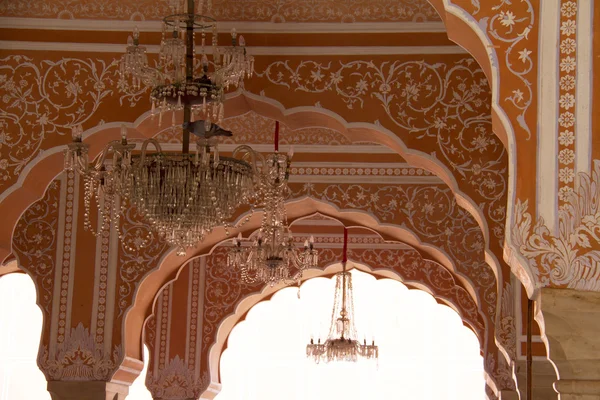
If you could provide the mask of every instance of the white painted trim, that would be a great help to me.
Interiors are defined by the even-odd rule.
[[[557,2],[547,1],[540,4],[540,34],[538,40],[540,49],[539,76],[544,77],[540,82],[538,92],[539,100],[538,104],[537,149],[537,166],[536,191],[537,213],[538,218],[542,218],[551,231],[555,232],[557,226],[558,188],[558,124],[557,119],[559,112],[558,106],[559,84],[559,74],[558,70],[559,56],[559,41],[560,9]]]
[[[173,298],[175,294],[173,288],[173,282],[169,282],[169,287],[170,285],[168,301],[167,322],[167,326],[165,352],[165,365],[169,365],[171,360],[170,359],[170,354],[171,332],[171,324],[173,316],[173,311],[172,313],[173,305]]]
[[[336,226],[340,227],[341,225],[342,224],[338,221],[333,219],[322,219],[316,220],[308,218],[302,218],[304,219],[295,220],[292,225],[293,226]]]
[[[200,376],[201,356],[201,350],[203,346],[203,331],[204,309],[205,294],[206,274],[206,257],[201,257],[201,260],[191,261],[200,263],[199,270],[199,274],[198,278],[199,282],[198,289],[198,313],[196,331],[196,347],[195,371],[195,376]]]
[[[415,55],[438,54],[468,54],[465,50],[458,46],[401,46],[288,46],[284,47],[268,46],[248,46],[247,50],[249,54],[256,56],[278,56],[315,55],[328,55],[332,56],[341,55]],[[0,45],[0,50],[49,51],[99,53],[114,53],[121,54],[125,52],[126,44],[100,43],[52,42],[18,41],[1,40]],[[148,54],[157,54],[159,50],[159,45],[144,45]],[[212,48],[206,48],[206,54],[212,53]],[[200,52],[200,46],[197,47]]]
[[[425,32],[430,33],[446,31],[443,22],[374,22],[340,23],[330,22],[318,23],[274,23],[270,22],[230,21],[217,23],[219,32],[229,32],[235,27],[238,33],[381,33],[416,33]],[[96,20],[80,19],[17,18],[9,17],[0,17],[0,29],[15,29],[24,30],[28,29],[43,30],[107,31],[118,31],[131,32],[136,26],[142,32],[161,32],[161,21]]]
[[[155,311],[155,330],[154,351],[152,355],[154,367],[150,370],[153,372],[152,377],[156,379],[160,370],[160,360],[161,344],[162,314],[164,297],[162,294],[162,288],[156,295],[157,298],[154,309]]]
[[[119,253],[120,247],[119,232],[120,226],[115,226],[112,222],[109,231],[109,247],[107,265],[107,290],[105,309],[105,320],[104,335],[105,351],[109,355],[112,350],[112,344],[115,309],[117,302],[116,298],[118,294],[117,287],[117,277],[120,269],[119,260]],[[120,212],[120,205],[117,201],[117,212]]]
[[[575,149],[576,153],[575,164],[575,170],[576,174],[583,172],[589,175],[591,168],[592,140],[592,99],[593,75],[592,71],[593,65],[593,33],[594,1],[580,1],[578,4],[578,11],[576,27],[577,31],[576,35],[577,39],[576,49],[577,53],[576,61],[577,75],[576,80],[575,139]]]
[[[297,175],[292,174],[289,178],[289,183],[320,183],[343,184],[350,184],[354,183],[359,184],[387,184],[391,185],[404,184],[425,184],[429,185],[434,184],[443,184],[442,180],[435,176],[391,176],[369,175],[344,176],[342,175]]]
[[[411,169],[422,169],[412,166],[407,163],[380,163],[372,162],[374,163],[362,162],[295,162],[292,160],[291,168],[296,168],[352,168],[375,169],[373,168],[382,169],[400,169],[404,168]]]
[[[543,343],[543,341],[540,335],[532,335],[532,343]],[[519,342],[526,342],[527,338],[527,336],[522,334],[519,334]]]
[[[73,193],[72,222],[70,250],[69,277],[67,293],[67,305],[65,323],[65,338],[69,336],[72,324],[71,323],[71,319],[73,304],[73,297],[75,285],[75,271],[77,267],[76,260],[77,239],[79,219],[81,218],[79,211],[79,204],[80,196],[83,196],[83,191],[81,186],[82,182],[80,175],[75,173],[74,178]]]
[[[66,210],[66,200],[68,188],[68,178],[67,173],[59,174],[60,185],[60,189],[58,211],[58,225],[56,234],[57,241],[53,289],[52,312],[50,318],[50,334],[49,343],[57,343],[58,331],[58,323],[60,308],[60,297],[62,281],[64,242],[64,237]],[[52,345],[48,348],[50,361],[55,358],[57,347]]]
[[[190,336],[191,318],[192,301],[193,281],[193,261],[188,263],[183,268],[188,268],[187,275],[188,283],[187,287],[186,318],[185,346],[185,350],[184,361],[187,368],[189,365]]]
[[[94,276],[93,298],[92,307],[92,312],[90,332],[96,341],[97,320],[99,300],[100,271],[101,267],[102,243],[102,232],[96,236],[95,247]],[[101,215],[100,211],[104,205],[103,198],[100,204],[96,211],[98,224],[101,220]],[[108,353],[110,355],[110,349]]]
[[[295,153],[314,153],[329,154],[333,153],[352,154],[399,154],[386,146],[374,144],[375,145],[292,145],[279,145],[279,153],[287,153],[292,146]],[[273,150],[273,145],[269,144],[247,144],[254,150],[261,153],[271,153]],[[181,151],[181,144],[161,144],[162,149],[169,151]],[[240,144],[219,144],[219,150],[223,152],[231,152]],[[195,143],[190,145],[190,149],[195,149]],[[293,163],[295,167],[300,163]],[[141,143],[139,146],[141,150]]]

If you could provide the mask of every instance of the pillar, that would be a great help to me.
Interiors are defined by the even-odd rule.
[[[532,363],[532,399],[529,400],[557,400],[558,396],[553,387],[553,385],[556,380],[556,372],[551,362],[546,359],[540,359],[536,357]],[[526,389],[526,361],[522,360],[517,362],[516,369],[518,388],[522,395],[522,399],[525,399]]]
[[[503,390],[499,392],[499,400],[520,400],[519,397],[519,395],[517,391],[505,390]]]
[[[536,319],[542,328],[542,338],[546,345],[549,357],[556,370],[558,379],[554,384],[554,388],[559,395],[559,400],[600,400],[600,292],[587,292],[563,289],[542,288],[536,302]]]
[[[13,250],[19,266],[31,276],[36,286],[38,302],[43,315],[43,325],[37,363],[48,381],[48,388],[53,400],[122,400],[127,396],[128,388],[142,370],[141,347],[136,347],[137,354],[126,349],[134,347],[131,340],[127,341],[132,332],[125,332],[124,322],[133,303],[139,283],[148,272],[157,267],[162,254],[169,249],[160,240],[145,248],[135,246],[137,238],[145,238],[149,230],[131,210],[122,221],[121,239],[115,227],[104,227],[97,237],[85,229],[84,214],[83,184],[73,172],[61,174],[48,188],[44,196],[24,213],[18,223],[13,240]],[[93,214],[92,226],[98,226]],[[138,328],[141,336],[142,325],[140,321]]]
[[[129,388],[127,385],[101,381],[85,381],[81,382],[71,381],[49,381],[47,387],[52,399],[53,400],[122,400],[126,398]]]

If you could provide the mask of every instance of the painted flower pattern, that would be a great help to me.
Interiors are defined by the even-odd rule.
[[[563,112],[559,117],[559,124],[563,127],[568,128],[573,126],[575,121],[574,115],[570,112]]]
[[[575,155],[574,151],[570,149],[567,148],[560,151],[558,159],[561,164],[570,164],[574,161]]]
[[[559,133],[559,143],[563,146],[568,146],[574,143],[574,136],[573,132],[569,130],[566,130]]]
[[[567,167],[560,169],[559,174],[559,180],[564,183],[568,183],[573,182],[574,178],[574,172],[572,168],[565,168]]]

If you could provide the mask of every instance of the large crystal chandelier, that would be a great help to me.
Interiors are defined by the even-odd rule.
[[[306,349],[307,356],[317,362],[345,361],[356,362],[359,358],[370,359],[378,359],[378,348],[373,340],[370,345],[364,340],[362,344],[357,340],[357,334],[354,319],[352,275],[346,270],[347,262],[347,229],[344,227],[344,236],[343,259],[342,263],[343,269],[341,273],[336,274],[336,283],[331,325],[327,340],[323,344],[319,338],[316,344],[312,338]]]
[[[183,110],[187,113],[191,112],[200,119],[210,122],[220,123],[224,115],[224,90],[231,86],[237,87],[243,84],[244,77],[253,75],[254,58],[247,54],[243,36],[238,36],[234,28],[231,33],[232,47],[218,47],[218,37],[217,22],[212,16],[212,0],[198,0],[197,14],[194,13],[194,0],[170,0],[172,14],[163,19],[162,36],[158,60],[155,67],[149,66],[145,47],[139,45],[139,31],[135,29],[133,37],[129,37],[126,52],[121,58],[120,71],[123,82],[128,82],[133,89],[139,89],[143,84],[151,89],[152,113],[159,113],[161,123],[163,113],[168,111]],[[196,51],[196,34],[200,35],[200,46],[198,55]],[[183,11],[187,6],[187,12]]]
[[[214,136],[230,136],[231,132],[223,130],[217,124],[223,117],[223,91],[229,85],[237,86],[252,69],[252,59],[246,55],[242,39],[237,47],[234,33],[233,47],[221,49],[216,44],[216,26],[212,18],[194,13],[194,0],[187,0],[187,12],[183,14],[181,1],[171,1],[175,13],[163,19],[163,39],[157,68],[149,68],[144,48],[139,45],[137,31],[131,39],[121,63],[122,78],[130,78],[132,86],[139,87],[142,83],[150,86],[153,112],[158,108],[161,115],[166,111],[172,112],[175,122],[175,111],[183,109],[183,137],[182,152],[165,152],[155,139],[147,139],[138,148],[127,140],[127,127],[121,127],[121,140],[110,142],[93,164],[89,163],[88,154],[89,146],[82,142],[82,126],[73,127],[73,141],[65,152],[65,169],[77,172],[84,180],[85,227],[94,232],[91,220],[91,203],[95,200],[99,210],[99,231],[113,224],[119,227],[119,218],[126,208],[126,200],[138,210],[152,226],[155,233],[177,248],[178,255],[185,255],[186,248],[193,247],[218,225],[228,226],[227,222],[237,207],[248,202],[254,192],[257,176],[256,153],[247,146],[238,146],[230,157],[220,156]],[[213,60],[214,70],[209,73],[209,62],[205,46],[208,34],[212,34]],[[199,57],[195,52],[195,31],[201,33],[201,51]],[[190,153],[190,132],[198,137],[195,152]],[[199,0],[200,11],[210,11],[210,1]],[[153,237],[149,237],[136,244],[142,248]],[[193,122],[194,113],[202,118]],[[155,148],[154,152],[147,151],[150,145]]]
[[[265,170],[259,177],[257,191],[260,195],[259,204],[264,210],[261,226],[250,246],[244,246],[241,234],[234,240],[234,245],[229,249],[228,262],[229,267],[241,271],[242,280],[247,283],[264,282],[272,286],[280,282],[289,283],[300,280],[305,269],[316,267],[318,263],[318,252],[314,249],[313,238],[306,240],[302,249],[297,248],[294,243],[294,238],[287,221],[285,206],[285,200],[289,194],[288,182],[291,159],[293,153],[292,149],[288,154],[278,153],[278,142],[279,122],[276,122],[275,135],[275,152],[263,160]]]

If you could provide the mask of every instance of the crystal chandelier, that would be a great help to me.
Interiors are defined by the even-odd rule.
[[[221,50],[216,46],[216,28],[211,18],[194,14],[194,0],[187,0],[188,13],[181,13],[180,1],[172,2],[176,12],[163,20],[164,29],[172,29],[172,37],[161,42],[159,68],[153,69],[148,67],[145,49],[139,46],[136,32],[121,62],[121,72],[137,88],[143,83],[152,86],[151,93],[154,112],[157,106],[161,112],[183,109],[183,137],[182,152],[165,152],[155,139],[144,140],[138,153],[135,145],[127,140],[127,127],[121,126],[121,140],[110,142],[91,166],[88,157],[89,146],[82,142],[82,126],[75,126],[72,131],[73,141],[65,152],[65,169],[80,174],[84,184],[84,226],[95,233],[91,220],[91,203],[95,200],[99,210],[99,232],[112,224],[119,226],[120,215],[126,210],[128,200],[150,224],[155,233],[177,248],[177,254],[184,256],[187,248],[195,246],[217,225],[228,227],[228,220],[239,206],[249,202],[254,193],[257,176],[256,154],[249,146],[238,146],[230,157],[220,157],[215,137],[232,135],[215,124],[223,117],[223,90],[229,85],[237,85],[252,69],[252,59],[246,55],[244,48],[236,46],[232,48]],[[197,29],[202,34],[201,76],[195,75],[196,60],[194,34]],[[205,43],[209,24],[212,30],[214,72],[209,73]],[[197,137],[195,153],[190,153],[190,132]],[[135,245],[142,248],[152,239],[151,235]],[[192,122],[193,112],[199,113],[203,119]],[[155,147],[155,152],[148,152],[148,145]],[[200,0],[200,8],[210,9]]]
[[[356,328],[354,324],[354,318],[352,276],[346,269],[347,263],[347,229],[344,227],[344,238],[343,259],[342,263],[343,269],[341,273],[336,274],[336,283],[331,325],[327,340],[323,344],[319,338],[316,344],[312,338],[306,349],[307,357],[311,358],[317,363],[323,361],[327,363],[333,361],[345,361],[356,362],[359,358],[370,359],[378,359],[378,348],[373,340],[371,344],[367,344],[366,339],[361,344],[357,339]]]
[[[318,263],[318,252],[314,248],[312,237],[305,241],[303,249],[298,249],[294,244],[294,239],[287,221],[285,206],[285,200],[289,193],[288,181],[291,158],[293,154],[292,150],[286,155],[278,152],[278,142],[279,122],[276,122],[275,137],[275,152],[264,159],[263,164],[265,169],[259,178],[257,191],[260,195],[260,205],[264,210],[261,226],[250,247],[243,246],[241,234],[235,239],[228,255],[228,267],[240,270],[242,279],[246,283],[264,282],[272,286],[280,282],[287,283],[300,280],[305,269],[317,267]]]
[[[194,0],[185,0],[188,12],[183,12],[184,6],[182,0],[171,0],[172,15],[163,18],[162,35],[158,60],[155,67],[149,66],[145,47],[139,45],[139,32],[137,28],[128,39],[126,53],[122,56],[119,70],[123,83],[127,83],[134,89],[139,89],[143,85],[149,87],[152,104],[152,114],[158,113],[161,124],[163,112],[182,110],[187,113],[191,112],[200,119],[210,122],[220,123],[224,115],[224,90],[231,86],[239,88],[246,76],[251,77],[254,66],[254,58],[246,53],[244,36],[238,36],[234,28],[231,33],[231,47],[218,47],[218,33],[216,20],[212,16],[212,0],[198,0],[198,14],[194,13]],[[200,54],[196,54],[196,33],[200,34]]]

